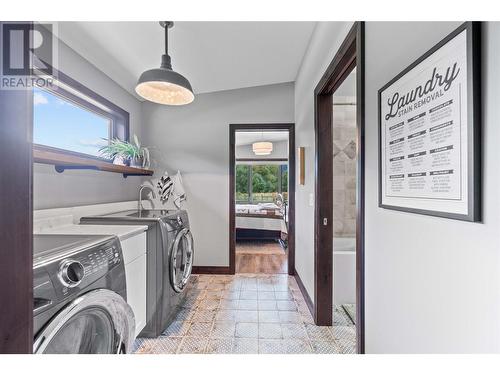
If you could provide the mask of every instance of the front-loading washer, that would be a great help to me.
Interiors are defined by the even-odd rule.
[[[34,353],[63,354],[98,354],[127,353],[131,351],[134,338],[135,323],[132,310],[126,302],[126,284],[124,264],[120,243],[116,236],[47,235],[34,235],[34,256],[33,261],[34,283]]]

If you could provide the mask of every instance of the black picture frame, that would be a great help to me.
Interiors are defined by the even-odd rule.
[[[379,142],[378,146],[379,160],[378,182],[379,192],[379,207],[393,210],[465,221],[474,222],[482,221],[481,188],[481,120],[481,22],[465,22],[429,50],[391,80],[378,91],[378,120]],[[466,29],[467,88],[467,158],[468,162],[467,175],[467,214],[462,214],[444,211],[423,209],[385,204],[383,202],[382,179],[386,177],[382,175],[382,157],[382,128],[383,124],[382,103],[382,93],[400,79],[458,35]]]

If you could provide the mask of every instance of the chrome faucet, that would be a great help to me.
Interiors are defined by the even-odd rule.
[[[154,200],[156,197],[156,195],[152,187],[151,187],[147,185],[141,185],[139,188],[138,207],[138,209],[139,213],[142,209],[143,211],[142,200],[142,191],[145,189],[149,189],[151,192]]]

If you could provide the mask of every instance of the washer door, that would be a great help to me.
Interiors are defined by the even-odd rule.
[[[172,287],[179,294],[186,286],[192,271],[193,261],[194,256],[193,239],[192,235],[188,228],[183,228],[177,235],[174,241],[170,258],[170,279]]]
[[[43,353],[48,354],[101,354],[128,353],[131,349],[134,338],[135,327],[134,316],[130,307],[120,295],[109,290],[98,289],[77,298],[58,313],[48,324],[35,339],[33,352],[37,354]]]

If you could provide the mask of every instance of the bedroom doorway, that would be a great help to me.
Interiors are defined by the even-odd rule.
[[[294,274],[294,210],[295,172],[294,137],[294,124],[230,124],[230,131],[230,267],[231,273],[252,274]]]

